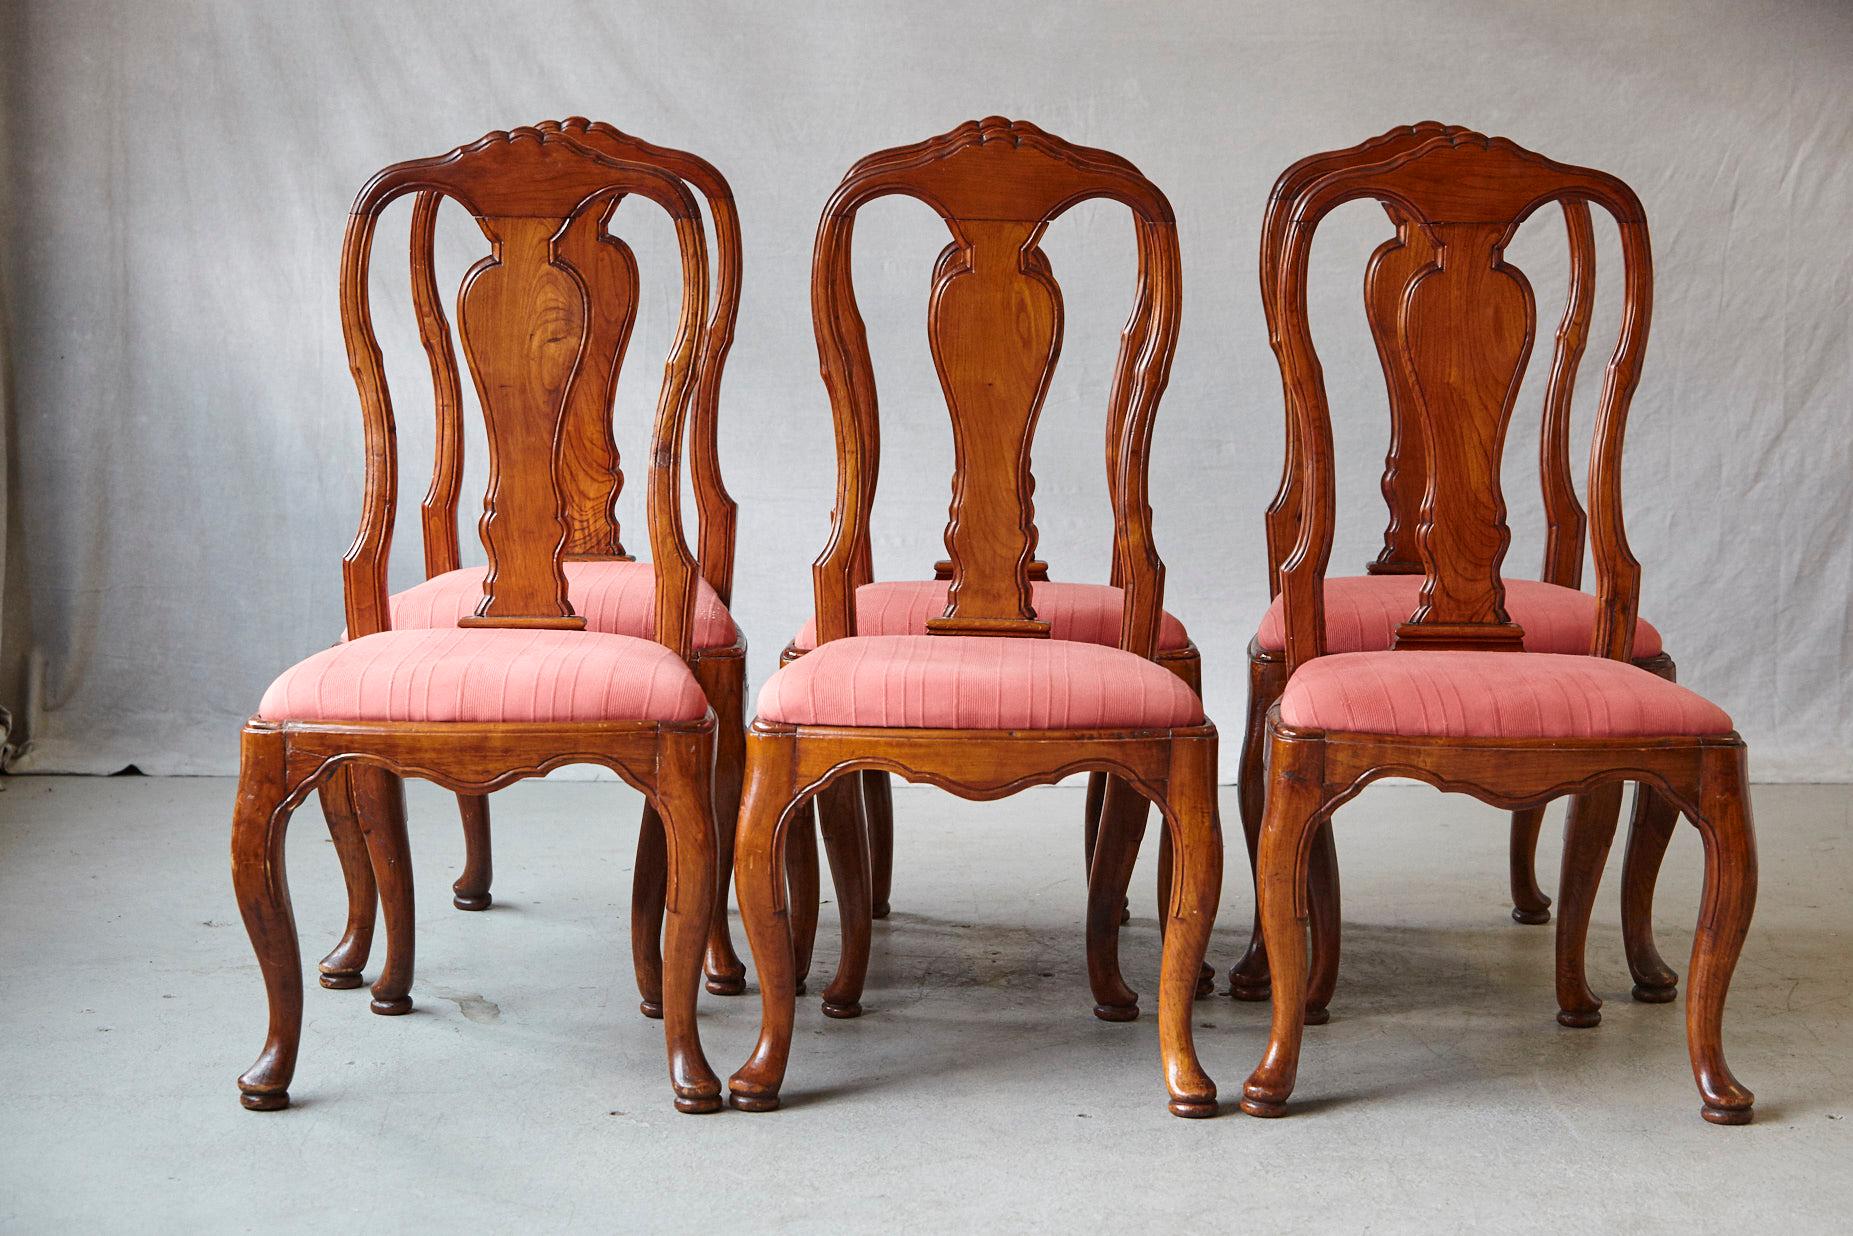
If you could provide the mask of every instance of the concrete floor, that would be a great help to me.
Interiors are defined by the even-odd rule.
[[[7,778],[0,790],[0,1230],[190,1231],[373,1228],[973,1230],[1108,1226],[1139,1230],[1704,1230],[1735,1224],[1844,1232],[1853,1198],[1853,847],[1847,838],[1853,787],[1759,787],[1763,903],[1739,969],[1725,1028],[1732,1065],[1759,1096],[1757,1124],[1741,1130],[1703,1124],[1684,1052],[1682,1007],[1634,1005],[1618,938],[1616,849],[1591,938],[1591,981],[1609,1002],[1600,1028],[1568,1031],[1553,1022],[1550,930],[1515,926],[1506,914],[1502,815],[1416,786],[1378,786],[1338,816],[1349,934],[1332,1023],[1310,1031],[1292,1117],[1185,1122],[1167,1116],[1157,1062],[1149,852],[1123,954],[1149,1013],[1127,1026],[1093,1019],[1082,959],[1078,789],[1035,790],[998,804],[967,804],[930,790],[898,790],[895,916],[879,926],[864,1018],[832,1023],[804,998],[782,1113],[685,1118],[670,1108],[659,1026],[637,1016],[624,924],[638,796],[616,783],[532,782],[497,795],[496,908],[466,916],[448,905],[461,845],[447,796],[424,784],[411,789],[421,923],[415,1014],[391,1020],[370,1015],[365,991],[310,990],[293,1111],[244,1113],[232,1081],[258,1050],[265,1016],[260,981],[230,893],[225,848],[232,783],[223,780]],[[312,802],[298,814],[289,845],[296,909],[311,959],[335,937],[342,906],[335,858]],[[1199,1051],[1228,1099],[1263,1048],[1267,1008],[1218,997],[1199,1003]],[[1662,949],[1684,974],[1700,868],[1696,833],[1682,829],[1669,854],[1658,908]],[[705,1046],[723,1078],[747,1053],[756,1029],[757,999],[704,999]],[[1231,877],[1210,960],[1225,970],[1244,944],[1251,904],[1244,879]],[[827,977],[835,950],[833,909],[825,907],[817,972]],[[1542,858],[1555,869],[1555,816]]]

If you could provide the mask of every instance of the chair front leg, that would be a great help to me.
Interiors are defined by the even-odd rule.
[[[1744,749],[1720,748],[1709,753],[1701,798],[1702,817],[1694,820],[1703,838],[1705,854],[1704,887],[1690,965],[1687,998],[1687,1028],[1690,1059],[1703,1102],[1702,1115],[1709,1123],[1732,1125],[1749,1123],[1753,1115],[1754,1093],[1737,1081],[1725,1060],[1722,1044],[1722,1016],[1730,982],[1754,911],[1758,881],[1757,860]]]
[[[490,820],[487,794],[459,794],[457,798],[465,843],[465,868],[453,884],[453,904],[458,910],[473,911],[487,910],[493,902],[490,890],[493,874]]]
[[[238,1080],[242,1105],[249,1110],[278,1110],[289,1106],[289,1092],[300,1041],[303,1000],[301,960],[286,874],[284,844],[289,815],[282,807],[286,792],[284,777],[284,739],[280,733],[247,730],[242,736],[240,780],[233,814],[231,853],[232,877],[239,909],[265,980],[269,1014],[266,1038],[258,1059]]]
[[[690,1114],[718,1111],[721,1105],[721,1083],[704,1055],[698,1032],[696,1006],[702,983],[703,958],[714,906],[717,855],[711,777],[713,750],[709,738],[680,736],[665,740],[656,789],[660,822],[669,855],[662,970],[662,1007],[669,1068],[677,1110]]]
[[[741,914],[761,992],[762,1024],[753,1054],[729,1080],[729,1103],[742,1111],[776,1110],[790,1051],[798,984],[794,960],[794,931],[783,903],[781,884],[788,879],[786,848],[810,827],[809,810],[792,809],[793,787],[790,774],[789,747],[784,744],[749,737],[747,775],[735,849],[735,883]]]
[[[860,997],[865,985],[871,946],[870,886],[867,824],[863,816],[863,790],[859,775],[839,777],[817,795],[817,811],[838,902],[840,929],[840,956],[837,971],[823,995],[822,1008],[825,1015],[842,1020],[861,1016]]]
[[[1584,969],[1588,928],[1603,870],[1617,829],[1623,784],[1618,781],[1604,784],[1571,798],[1566,819],[1556,930],[1555,982],[1559,1009],[1556,1020],[1570,1029],[1592,1027],[1600,1023],[1602,1001],[1589,987]]]
[[[321,986],[331,989],[352,989],[361,986],[378,915],[378,892],[360,821],[348,766],[339,766],[324,781],[318,791],[324,818],[342,869],[348,900],[348,915],[343,937],[318,965]]]
[[[371,1011],[381,1015],[403,1015],[414,1007],[409,992],[413,979],[415,956],[415,906],[403,779],[375,765],[352,764],[349,775],[354,787],[366,844],[380,893],[387,935],[386,962],[372,989]]]
[[[1202,1068],[1194,1046],[1192,1018],[1207,946],[1220,900],[1223,854],[1216,799],[1214,739],[1179,742],[1175,748],[1164,823],[1172,838],[1174,880],[1169,898],[1159,909],[1167,922],[1160,982],[1159,1031],[1162,1060],[1172,1114],[1187,1118],[1211,1117],[1216,1111],[1216,1085]]]
[[[1271,973],[1272,1019],[1269,1042],[1264,1057],[1245,1083],[1241,1109],[1254,1117],[1284,1116],[1287,1100],[1295,1086],[1303,1036],[1308,978],[1309,859],[1322,808],[1322,751],[1317,741],[1275,742],[1272,747],[1258,859],[1258,892],[1264,936]]]

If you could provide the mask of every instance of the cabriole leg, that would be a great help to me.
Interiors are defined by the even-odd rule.
[[[487,910],[493,902],[490,890],[493,875],[490,821],[487,794],[458,794],[457,798],[465,841],[465,868],[453,884],[453,904],[458,910],[473,911]]]
[[[1241,1109],[1253,1116],[1274,1117],[1286,1114],[1286,1103],[1295,1085],[1303,1035],[1307,986],[1308,860],[1321,812],[1323,751],[1315,741],[1272,740],[1265,815],[1261,831],[1258,868],[1262,925],[1271,969],[1272,1019],[1269,1042],[1263,1059],[1245,1083]]]
[[[1265,762],[1267,747],[1265,716],[1282,689],[1280,664],[1251,657],[1248,705],[1238,769],[1238,805],[1251,875],[1251,887],[1256,887],[1258,844],[1264,812],[1267,781]],[[1257,893],[1251,937],[1246,951],[1230,971],[1230,996],[1243,1001],[1265,1001],[1270,995],[1269,968]]]
[[[1662,862],[1678,819],[1678,811],[1670,801],[1646,784],[1636,784],[1622,871],[1622,927],[1627,959],[1634,982],[1632,998],[1645,1003],[1669,1003],[1677,997],[1678,975],[1662,957],[1654,939],[1652,915],[1655,889]],[[1668,681],[1676,681],[1677,673],[1674,661],[1664,654],[1642,665]]]
[[[1559,1010],[1558,1023],[1571,1028],[1593,1027],[1601,1021],[1601,1000],[1587,984],[1585,959],[1588,928],[1599,884],[1618,824],[1622,782],[1608,782],[1571,798],[1568,809],[1560,878],[1556,934],[1555,981]]]
[[[1660,794],[1644,784],[1637,783],[1623,863],[1621,916],[1625,950],[1634,982],[1632,993],[1634,1000],[1649,1003],[1669,1003],[1677,997],[1678,976],[1661,956],[1654,937],[1652,920],[1654,893],[1660,868],[1678,820],[1678,809]]]
[[[640,1013],[654,1020],[663,1016],[663,967],[662,940],[668,881],[668,853],[662,818],[654,804],[646,802],[642,814],[635,858],[630,913],[630,930],[634,972],[640,996]]]
[[[1550,921],[1551,900],[1539,887],[1536,880],[1536,855],[1544,814],[1543,806],[1515,811],[1511,814],[1509,841],[1509,878],[1513,920],[1524,925],[1540,925]]]
[[[322,811],[342,869],[348,897],[348,914],[344,933],[338,944],[319,962],[320,984],[328,989],[352,989],[361,986],[378,915],[378,892],[347,767],[339,765],[318,788]]]
[[[231,860],[234,889],[242,917],[263,974],[269,1011],[267,1035],[258,1059],[238,1080],[242,1105],[251,1110],[279,1110],[290,1105],[288,1089],[297,1060],[303,1008],[302,967],[285,868],[284,842],[289,816],[282,806],[286,791],[284,766],[285,740],[280,732],[245,730],[241,742],[241,773],[232,822]]]
[[[745,968],[731,940],[728,912],[733,863],[733,850],[744,775],[745,747],[744,717],[745,663],[743,656],[698,657],[693,666],[717,716],[717,728],[714,743],[714,816],[717,843],[715,912],[708,931],[705,962],[706,988],[712,994],[731,996],[745,991]]]
[[[839,914],[841,946],[837,971],[823,995],[822,1008],[827,1016],[844,1020],[861,1015],[860,997],[865,985],[871,946],[870,894],[867,826],[862,814],[863,788],[858,775],[840,777],[817,795],[817,812],[835,887]]]
[[[1162,1062],[1169,1096],[1169,1110],[1175,1115],[1192,1119],[1216,1114],[1216,1085],[1202,1068],[1193,1043],[1192,1019],[1199,978],[1220,898],[1223,857],[1215,790],[1215,739],[1180,740],[1175,746],[1168,792],[1166,826],[1173,836],[1173,882],[1171,899],[1159,909],[1168,920],[1160,982],[1159,1029]]]
[[[884,920],[891,912],[891,893],[894,843],[893,836],[892,784],[889,774],[883,771],[871,770],[860,773],[864,813],[867,824],[867,839],[871,888],[871,917]]]
[[[409,994],[413,979],[415,956],[415,906],[403,779],[375,765],[351,764],[349,774],[354,787],[366,843],[380,892],[387,935],[386,962],[372,989],[371,1010],[380,1015],[402,1015],[414,1006]]]
[[[820,903],[820,874],[817,845],[818,837],[815,800],[805,803],[791,822],[785,846],[789,886],[789,912],[797,994],[806,994],[806,982],[813,958]]]
[[[1756,851],[1744,749],[1718,748],[1709,753],[1703,776],[1702,817],[1695,821],[1705,844],[1705,875],[1701,906],[1689,969],[1687,1000],[1687,1031],[1692,1068],[1703,1100],[1702,1117],[1715,1124],[1747,1124],[1752,1120],[1754,1095],[1735,1078],[1725,1060],[1722,1043],[1722,1017],[1729,986],[1754,910],[1758,877]]]
[[[786,742],[749,738],[746,786],[735,849],[736,893],[761,992],[762,1024],[753,1054],[729,1080],[729,1102],[744,1112],[776,1110],[790,1051],[797,988],[793,951],[794,935],[781,895],[787,875],[785,848],[809,826],[808,811],[790,811],[786,837],[780,837],[779,820],[791,802],[790,749]]]
[[[1311,965],[1308,981],[1305,1021],[1307,1025],[1324,1025],[1330,1020],[1329,1005],[1335,992],[1340,960],[1342,927],[1339,875],[1332,822],[1328,816],[1320,825],[1313,839],[1308,866],[1308,901],[1310,912]]]
[[[1122,907],[1146,824],[1150,803],[1120,778],[1107,777],[1089,881],[1085,936],[1087,966],[1098,1019],[1119,1022],[1138,1018],[1138,997],[1123,980],[1118,953]]]
[[[709,736],[678,736],[664,739],[656,789],[662,829],[669,853],[662,969],[662,1005],[669,1069],[677,1109],[685,1113],[711,1113],[721,1108],[720,1081],[705,1057],[699,1037],[696,1010],[715,893],[716,843],[711,776],[713,750]]]

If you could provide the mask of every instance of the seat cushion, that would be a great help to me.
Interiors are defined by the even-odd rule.
[[[1039,618],[1050,622],[1052,640],[1115,646],[1119,643],[1123,603],[1122,590],[1108,585],[1040,581],[1032,583],[1032,604]],[[922,581],[879,581],[859,587],[857,595],[857,636],[926,634],[926,620],[945,613],[949,580]],[[1191,643],[1183,625],[1168,612],[1161,616],[1157,647],[1159,651],[1183,650]],[[792,645],[807,652],[816,646],[814,618],[805,624]]]
[[[649,640],[593,632],[453,627],[383,632],[348,641],[313,655],[281,674],[265,692],[257,715],[264,720],[428,722],[584,722],[618,720],[693,721],[705,715],[707,700],[688,666],[670,650]]]
[[[1729,715],[1699,695],[1631,664],[1585,655],[1410,650],[1337,654],[1317,658],[1301,666],[1288,681],[1280,703],[1281,721],[1289,727],[1443,738],[1619,738],[1726,734],[1733,728]]]
[[[568,559],[563,565],[574,610],[586,618],[589,631],[651,639],[654,635],[655,603],[655,573],[649,562]],[[460,618],[474,614],[483,597],[482,586],[487,567],[471,567],[440,574],[389,598],[392,629],[453,627]],[[737,630],[725,606],[706,581],[697,578],[692,643],[698,649],[730,647],[737,641]]]
[[[1325,581],[1326,651],[1330,653],[1386,651],[1391,648],[1397,626],[1409,619],[1418,605],[1423,575],[1379,575],[1329,578]],[[1512,620],[1523,628],[1523,642],[1526,652],[1588,654],[1598,606],[1592,594],[1535,580],[1506,579],[1506,608]],[[1263,650],[1280,651],[1285,645],[1282,599],[1277,596],[1265,614],[1257,635],[1257,643]],[[1662,650],[1661,634],[1643,618],[1637,621],[1634,654],[1638,659],[1658,655]]]
[[[1177,677],[1152,661],[1115,648],[1086,643],[998,637],[901,635],[852,637],[828,642],[775,673],[758,695],[759,718],[789,724],[895,728],[1012,729],[1161,728],[1199,724],[1204,716],[1196,695]]]

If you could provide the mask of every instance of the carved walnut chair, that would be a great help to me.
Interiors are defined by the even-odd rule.
[[[1140,795],[1157,803],[1172,836],[1175,868],[1160,994],[1160,1041],[1173,1112],[1190,1117],[1214,1113],[1216,1088],[1198,1064],[1191,1038],[1190,1008],[1221,885],[1221,842],[1215,802],[1215,732],[1188,686],[1155,661],[1164,571],[1151,542],[1146,457],[1153,420],[1174,350],[1180,299],[1175,223],[1166,198],[1126,160],[1061,141],[1030,125],[989,117],[917,145],[881,152],[856,164],[825,208],[814,253],[812,300],[822,369],[835,417],[839,480],[830,542],[814,568],[817,645],[769,679],[748,735],[747,785],[736,847],[736,889],[761,988],[764,1018],[756,1050],[730,1081],[731,1102],[746,1111],[776,1108],[790,1048],[797,981],[785,891],[785,852],[806,800],[816,796],[836,870],[845,923],[868,919],[866,831],[857,825],[863,771],[894,773],[974,799],[994,799],[1083,770],[1111,773],[1110,801]],[[1050,639],[1052,622],[1036,613],[1030,568],[1035,548],[1030,445],[1061,341],[1061,295],[1038,242],[1049,224],[1077,201],[1114,199],[1132,210],[1140,256],[1136,306],[1123,334],[1114,405],[1127,408],[1112,450],[1121,617],[1118,646]],[[955,468],[946,541],[953,569],[944,610],[919,634],[861,635],[858,589],[871,581],[865,551],[880,441],[870,356],[851,280],[851,238],[858,210],[870,200],[897,193],[926,202],[953,234],[936,267],[927,331],[954,427]],[[824,998],[827,1014],[858,1015],[867,946],[848,951]],[[1131,1004],[1133,993],[1100,990],[1095,995]]]
[[[1368,144],[1335,156],[1283,191],[1272,339],[1283,372],[1299,522],[1280,570],[1286,687],[1265,720],[1267,786],[1258,862],[1261,918],[1272,968],[1273,1021],[1267,1053],[1245,1085],[1242,1109],[1260,1117],[1283,1114],[1296,1077],[1308,996],[1308,871],[1331,813],[1379,777],[1408,777],[1518,811],[1570,794],[1602,800],[1602,812],[1573,812],[1571,832],[1613,807],[1623,780],[1649,785],[1695,823],[1706,847],[1705,884],[1687,991],[1688,1043],[1707,1121],[1747,1123],[1754,1099],[1726,1066],[1720,1038],[1725,995],[1753,909],[1757,874],[1743,743],[1720,708],[1634,663],[1640,569],[1625,540],[1620,485],[1623,430],[1647,341],[1653,280],[1646,220],[1633,191],[1611,175],[1552,162],[1504,140],[1453,129],[1426,132],[1387,151]],[[1591,645],[1582,655],[1527,652],[1498,570],[1509,539],[1498,475],[1503,440],[1535,331],[1535,303],[1523,274],[1503,261],[1503,246],[1535,209],[1567,201],[1599,205],[1617,221],[1626,276],[1621,330],[1598,404],[1588,487],[1597,594]],[[1325,577],[1335,526],[1331,419],[1307,316],[1307,258],[1318,223],[1337,205],[1363,197],[1388,203],[1427,256],[1395,270],[1394,313],[1378,340],[1388,363],[1402,371],[1422,426],[1424,493],[1411,543],[1424,566],[1417,606],[1386,651],[1331,652]]]
[[[388,167],[362,190],[348,219],[341,278],[343,328],[364,414],[367,467],[362,525],[344,564],[348,640],[298,663],[274,682],[245,730],[232,840],[233,883],[268,989],[271,1024],[261,1057],[238,1081],[246,1108],[286,1107],[302,1026],[302,968],[284,868],[284,836],[292,809],[323,784],[364,831],[363,850],[385,891],[388,960],[372,994],[376,1013],[408,1012],[414,953],[412,887],[401,777],[420,776],[472,796],[575,762],[606,766],[646,796],[660,819],[668,856],[663,895],[667,923],[658,983],[676,1105],[685,1112],[717,1109],[720,1083],[702,1054],[695,1019],[702,949],[718,884],[711,781],[717,721],[691,668],[697,569],[681,532],[679,452],[705,312],[706,252],[698,206],[680,179],[654,167],[607,158],[559,132],[493,133],[448,155]],[[385,583],[399,476],[392,409],[368,301],[368,270],[376,221],[389,202],[418,193],[427,215],[444,195],[471,211],[492,247],[468,274],[459,299],[459,329],[485,417],[491,475],[481,528],[489,563],[477,607],[448,626],[398,627]],[[604,219],[631,192],[658,204],[675,220],[682,270],[681,314],[656,413],[646,504],[654,567],[653,639],[590,631],[568,597],[569,453],[559,447],[586,386],[603,394],[609,378],[590,347],[603,326],[589,271],[621,251],[600,246],[580,221]]]
[[[712,165],[695,155],[645,142],[604,123],[576,117],[535,126],[615,159],[644,164],[680,179],[702,195],[715,237],[711,319],[701,339],[689,418],[688,443],[698,523],[699,563],[691,668],[717,715],[715,790],[720,843],[721,912],[711,922],[706,961],[708,991],[728,995],[744,992],[744,967],[734,951],[724,910],[744,763],[745,640],[729,614],[737,508],[722,483],[718,452],[718,393],[739,307],[741,251],[737,214],[728,183]],[[565,558],[570,601],[592,631],[652,639],[656,589],[651,564],[634,560],[622,544],[615,508],[624,480],[611,418],[617,382],[633,327],[640,289],[636,260],[625,242],[608,234],[599,212],[577,214],[562,244],[575,256],[593,308],[582,369],[595,378],[575,383],[565,412],[559,465],[566,506]],[[459,371],[432,257],[441,193],[424,189],[414,199],[411,232],[413,302],[431,372],[437,425],[433,479],[420,507],[427,581],[388,598],[394,629],[449,626],[473,612],[481,599],[485,568],[460,568],[458,513],[463,464],[463,398]],[[323,785],[322,804],[348,880],[349,912],[345,936],[320,964],[321,983],[333,989],[358,987],[370,948],[377,894],[353,801],[338,778]],[[666,850],[654,806],[645,805],[634,870],[632,936],[640,970],[653,971],[661,926]],[[492,860],[487,795],[458,794],[466,842],[466,867],[454,886],[454,905],[473,912],[491,905]],[[652,982],[643,1001],[648,1016],[662,1015]]]
[[[867,952],[870,920],[887,918],[891,910],[893,831],[890,774],[873,769],[860,774],[860,803],[866,842],[870,914],[850,916],[844,891],[864,853],[863,846],[831,848],[832,878],[838,882],[843,952]],[[863,635],[922,635],[946,611],[953,564],[946,559],[935,563],[934,580],[874,580],[871,528],[863,526],[855,560],[861,581],[856,590],[857,632]],[[1050,581],[1048,564],[1034,557],[1035,530],[1032,526],[1031,606],[1049,626],[1049,638],[1109,646],[1118,645],[1123,599],[1118,573],[1109,585]],[[812,959],[820,893],[814,808],[807,803],[787,842],[798,991],[803,994]],[[1148,815],[1146,800],[1136,795],[1115,797],[1122,814],[1115,820],[1117,866],[1103,875],[1104,887],[1119,886],[1118,918],[1099,925],[1091,939],[1095,950],[1111,950],[1095,962],[1106,973],[1118,974],[1116,923],[1127,920],[1124,893]],[[1178,676],[1196,695],[1201,696],[1201,656],[1182,623],[1168,611],[1161,612],[1155,660]],[[1084,863],[1092,874],[1109,775],[1089,773],[1084,824]],[[1131,389],[1118,382],[1107,418],[1108,494],[1116,492],[1116,462]],[[781,668],[818,646],[815,619],[808,621],[781,654]],[[1169,834],[1161,829],[1158,898],[1161,907],[1168,899],[1170,861]],[[1212,992],[1215,972],[1205,965],[1199,987],[1200,995]],[[1136,1007],[1102,1005],[1116,1017],[1136,1016]],[[840,829],[824,828],[825,837],[840,836]]]
[[[1367,267],[1364,304],[1384,368],[1391,421],[1390,446],[1381,488],[1391,512],[1382,550],[1361,575],[1325,580],[1328,652],[1381,651],[1392,647],[1399,624],[1417,607],[1424,569],[1415,538],[1426,475],[1419,396],[1395,352],[1397,314],[1411,274],[1434,260],[1434,245],[1393,203],[1383,203],[1397,232],[1374,252]],[[1571,404],[1575,378],[1587,341],[1595,287],[1594,235],[1588,205],[1578,198],[1561,202],[1569,246],[1569,284],[1544,395],[1540,466],[1547,536],[1540,580],[1505,580],[1505,602],[1529,652],[1587,652],[1598,612],[1595,598],[1581,591],[1587,522],[1573,479],[1570,442]],[[1266,517],[1271,605],[1249,647],[1250,689],[1238,780],[1240,812],[1252,868],[1262,817],[1266,715],[1285,687],[1284,628],[1279,578],[1301,523],[1301,495],[1291,441],[1280,487]],[[1651,923],[1653,888],[1678,815],[1672,805],[1646,784],[1636,786],[1623,878],[1624,939],[1637,1001],[1663,1004],[1677,998],[1677,976],[1656,950]],[[1565,903],[1556,928],[1563,981],[1580,987],[1580,998],[1562,1016],[1595,1025],[1600,1002],[1581,977],[1589,914],[1618,819],[1618,787],[1575,799],[1576,826],[1568,828],[1560,887]],[[1282,173],[1269,200],[1263,230],[1260,273],[1265,311],[1274,333],[1275,291],[1290,206],[1299,190],[1366,151],[1379,161],[1464,129],[1427,122],[1390,131],[1354,149],[1309,156]],[[1323,1023],[1337,970],[1339,895],[1329,833],[1321,833],[1312,855],[1315,968],[1307,1019]],[[1514,920],[1528,925],[1549,922],[1550,898],[1539,889],[1534,872],[1542,807],[1512,812],[1509,861]],[[1270,982],[1257,913],[1249,950],[1231,971],[1231,995],[1248,1000],[1267,1000]],[[1677,673],[1655,627],[1638,618],[1633,662],[1671,682]]]

